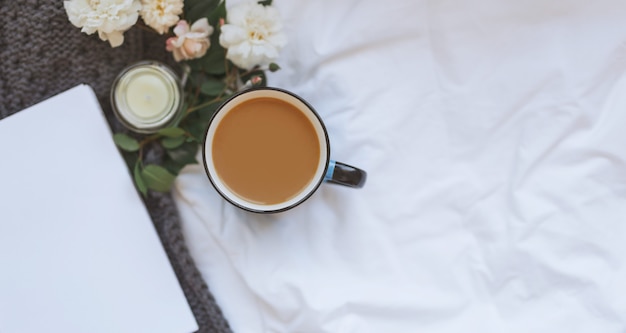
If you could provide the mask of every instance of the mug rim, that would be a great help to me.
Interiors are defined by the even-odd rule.
[[[207,127],[204,134],[202,148],[203,166],[206,174],[214,189],[228,202],[239,208],[249,212],[265,214],[283,212],[291,209],[301,204],[313,195],[323,182],[329,166],[330,160],[330,143],[328,133],[325,125],[317,111],[306,100],[294,93],[284,89],[273,87],[254,87],[238,92],[232,95],[218,106],[208,123]],[[313,180],[314,185],[304,196],[295,202],[284,207],[276,209],[257,209],[241,204],[233,199],[227,194],[223,192],[217,184],[213,177],[218,177],[210,172],[208,165],[207,152],[207,140],[212,125],[217,117],[230,102],[239,97],[246,94],[257,91],[274,91],[291,96],[301,102],[316,119],[322,130],[324,138],[324,145],[326,149],[326,161],[324,161],[324,167],[317,180]],[[243,198],[242,201],[249,202]],[[298,108],[301,112],[305,111]],[[300,191],[297,195],[302,194]],[[317,129],[315,132],[318,133]]]

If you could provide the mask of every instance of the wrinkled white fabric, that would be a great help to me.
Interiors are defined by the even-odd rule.
[[[436,333],[471,332],[523,333],[534,332],[626,332],[626,32],[626,1],[608,1],[392,0],[386,1],[274,0],[284,19],[289,41],[278,62],[283,69],[271,75],[269,84],[288,89],[308,100],[322,116],[330,133],[332,158],[368,170],[368,182],[361,191],[325,183],[307,202],[288,212],[275,215],[257,215],[241,211],[222,200],[209,183],[200,166],[188,168],[176,183],[175,196],[181,213],[186,240],[198,266],[235,332],[423,332]]]

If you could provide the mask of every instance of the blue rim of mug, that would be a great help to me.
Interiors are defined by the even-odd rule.
[[[236,93],[231,96],[218,107],[212,116],[205,131],[202,149],[203,165],[206,174],[213,187],[226,201],[239,208],[249,212],[265,214],[284,212],[298,206],[312,196],[320,186],[326,177],[330,161],[330,142],[326,127],[320,116],[314,108],[305,100],[299,96],[289,91],[280,88],[272,87],[258,87],[244,90]],[[218,176],[212,175],[207,165],[207,152],[206,143],[209,132],[214,121],[218,115],[231,101],[240,96],[249,93],[257,91],[275,91],[289,95],[303,103],[310,112],[314,115],[323,131],[325,144],[327,153],[323,171],[313,187],[299,200],[285,207],[274,209],[265,210],[248,207],[237,202],[232,199],[220,189],[213,178]]]

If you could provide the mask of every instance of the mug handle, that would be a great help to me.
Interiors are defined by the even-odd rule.
[[[330,183],[338,184],[350,187],[357,188],[362,188],[364,185],[367,177],[367,173],[363,170],[347,164],[332,160],[330,160],[329,163],[326,175],[325,174],[324,180]]]

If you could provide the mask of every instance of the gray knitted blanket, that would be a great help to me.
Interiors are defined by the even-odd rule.
[[[61,0],[28,0],[14,1],[2,0],[0,7],[0,119],[82,83],[88,84],[94,89],[111,127],[116,132],[122,130],[122,126],[114,119],[109,102],[109,89],[116,75],[126,66],[136,61],[149,59],[171,62],[171,56],[164,51],[164,40],[161,36],[134,28],[125,33],[125,41],[122,46],[114,49],[106,42],[100,41],[96,35],[87,36],[69,23]],[[199,332],[231,332],[229,327],[207,286],[203,281],[186,247],[174,202],[169,194],[150,194],[145,202],[163,244],[200,327]],[[64,118],[57,121],[69,121]]]

